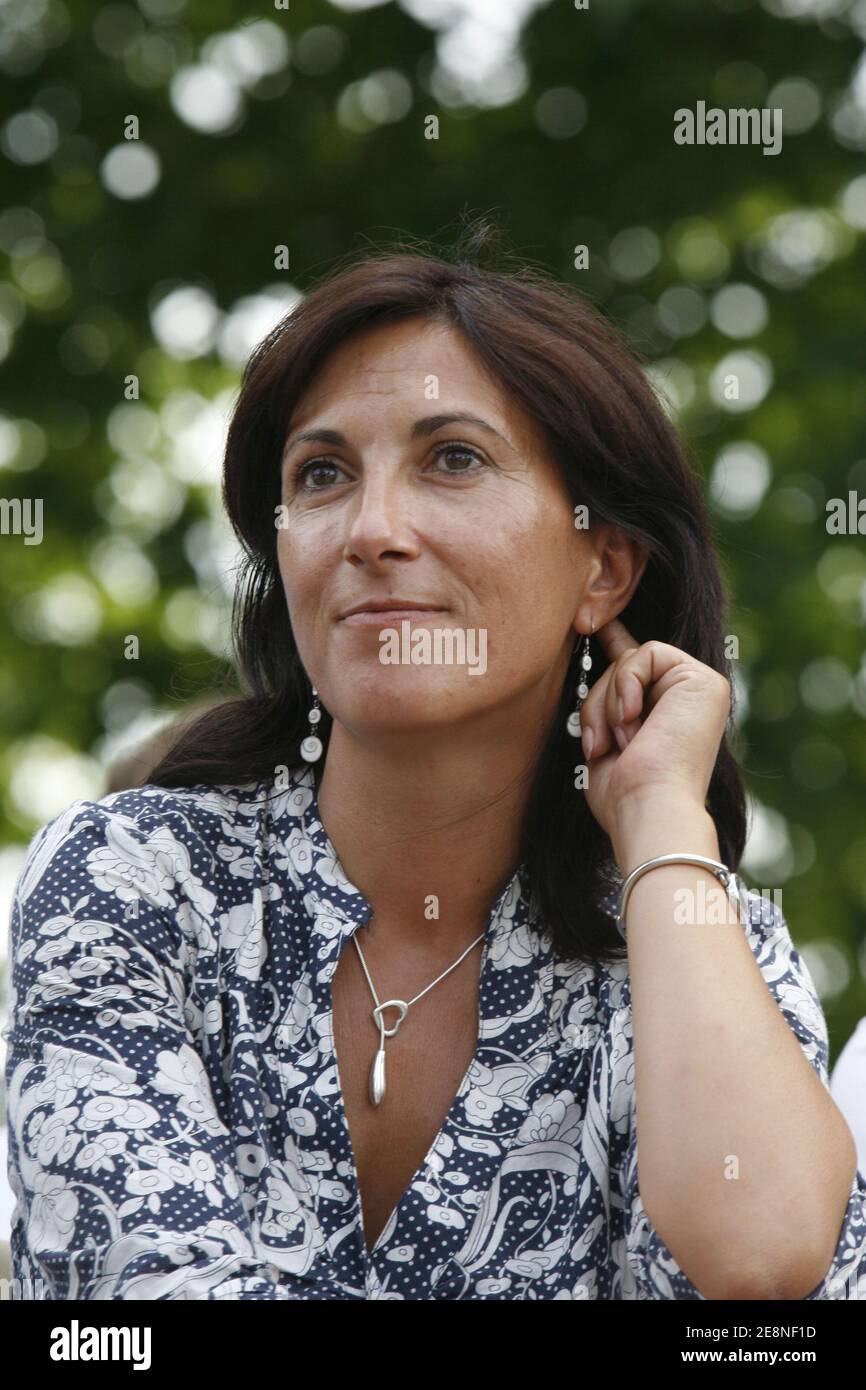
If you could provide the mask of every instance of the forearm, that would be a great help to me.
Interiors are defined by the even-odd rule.
[[[640,1191],[647,1214],[685,1273],[706,1297],[804,1297],[821,1281],[832,1259],[856,1166],[856,1152],[846,1122],[809,1064],[765,983],[742,926],[734,921],[690,926],[675,920],[677,890],[705,891],[707,903],[726,901],[723,888],[708,869],[682,864],[654,868],[635,883],[625,912],[633,1018]],[[613,847],[623,874],[655,855],[682,851],[721,858],[714,821],[702,806],[659,801],[658,796],[621,807]]]

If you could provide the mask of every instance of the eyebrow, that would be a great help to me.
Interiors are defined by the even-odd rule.
[[[499,438],[511,449],[510,442],[497,430],[485,420],[469,412],[455,412],[428,416],[416,420],[409,430],[410,440],[428,436],[446,425],[459,422],[474,424]],[[288,440],[283,451],[283,459],[297,445],[304,442],[315,442],[338,447],[347,447],[347,440],[339,431],[322,428],[315,428],[297,433]]]

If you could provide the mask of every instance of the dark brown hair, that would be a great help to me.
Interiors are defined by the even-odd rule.
[[[294,405],[333,350],[353,334],[386,322],[417,317],[442,321],[460,333],[478,358],[542,428],[575,504],[586,504],[590,519],[616,524],[648,550],[650,558],[632,599],[619,616],[640,643],[654,638],[674,645],[731,679],[724,643],[725,593],[701,488],[672,424],[648,383],[639,355],[584,294],[502,248],[500,233],[483,218],[470,223],[449,253],[406,239],[351,255],[348,264],[337,264],[255,349],[247,364],[226,440],[223,501],[244,552],[233,617],[235,647],[246,694],[225,701],[186,727],[147,779],[163,787],[234,784],[272,778],[278,766],[303,766],[298,745],[306,734],[312,687],[298,656],[277,564],[275,514],[281,499],[281,454]],[[522,844],[542,920],[562,957],[602,963],[623,956],[623,941],[597,899],[617,880],[610,842],[574,785],[575,743],[565,730],[576,686],[572,665],[527,798]],[[725,737],[720,746],[707,797],[725,863],[736,869],[746,840],[746,807],[739,770]],[[608,664],[599,642],[592,639],[593,680]],[[332,719],[324,709],[319,731],[326,748]]]

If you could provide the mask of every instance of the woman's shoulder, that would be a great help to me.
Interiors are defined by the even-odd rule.
[[[37,830],[27,845],[16,888],[15,900],[21,908],[44,890],[54,891],[62,883],[68,893],[80,884],[116,884],[122,877],[128,884],[130,894],[154,875],[166,881],[207,876],[207,865],[212,865],[221,840],[250,838],[267,792],[267,783],[252,782],[238,785],[202,785],[172,788],[144,785],[108,793],[100,798],[79,798]]]

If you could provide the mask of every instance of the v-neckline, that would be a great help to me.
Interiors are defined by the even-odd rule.
[[[416,1183],[423,1180],[431,1158],[444,1135],[448,1133],[457,1117],[457,1111],[469,1087],[483,1037],[485,975],[490,946],[497,932],[500,902],[513,885],[513,878],[497,899],[490,913],[481,950],[479,974],[475,1049],[443,1121],[416,1170],[405,1185],[382,1227],[372,1247],[368,1250],[364,1225],[359,1171],[349,1123],[336,1049],[333,1004],[333,978],[343,952],[349,945],[357,930],[366,925],[373,913],[372,907],[363,921],[355,922],[353,930],[344,936],[330,977],[324,983],[327,1005],[328,1066],[334,1068],[335,1085],[332,1094],[332,1101],[338,1116],[350,1162],[353,1202],[366,1269],[384,1243],[389,1240],[408,1197]]]
[[[348,1118],[334,1036],[333,981],[340,958],[357,930],[369,923],[375,908],[356,885],[348,879],[320,815],[315,775],[311,767],[308,778],[302,770],[295,786],[311,791],[311,801],[299,812],[303,832],[332,868],[334,902],[319,871],[314,889],[316,907],[313,913],[313,936],[321,942],[340,936],[337,954],[316,972],[314,951],[311,955],[311,981],[323,990],[326,1023],[321,1034],[322,1052],[334,1080],[329,1100],[339,1125],[349,1161],[352,1205],[365,1276],[369,1277],[375,1257],[392,1235],[409,1195],[428,1169],[431,1158],[446,1135],[450,1137],[458,1117],[459,1109],[471,1084],[485,1038],[489,954],[492,945],[503,929],[510,929],[511,923],[503,915],[503,906],[510,895],[524,896],[527,890],[527,869],[523,861],[493,901],[486,923],[479,970],[476,1040],[475,1049],[440,1127],[387,1218],[372,1248],[368,1249],[364,1227],[359,1173]],[[348,907],[361,910],[357,916]]]

